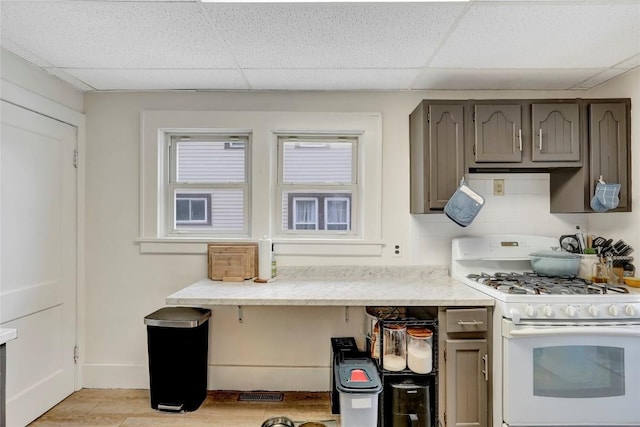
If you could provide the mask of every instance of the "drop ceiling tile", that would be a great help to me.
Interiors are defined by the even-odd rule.
[[[77,68],[96,68],[100,67],[123,68],[234,68],[235,63],[216,34],[208,29],[209,21],[200,4],[183,2],[104,2],[100,1],[28,2],[2,0],[1,37],[11,40],[56,67]]]
[[[51,66],[51,64],[29,51],[25,49],[21,46],[11,40],[1,37],[0,40],[1,47],[9,51],[27,61],[39,67],[47,67]]]
[[[252,69],[243,70],[253,89],[272,90],[404,90],[408,88],[420,69],[306,69],[302,70],[296,69]]]
[[[455,32],[435,57],[431,65],[440,68],[523,68],[527,69],[542,68],[593,68],[610,67],[640,51],[640,2],[625,2],[616,3],[564,2],[475,3],[461,20]]]
[[[98,69],[64,69],[63,71],[98,90],[195,90],[199,89],[206,90],[216,90],[249,89],[239,71],[232,69],[175,69],[171,70],[161,69],[135,69],[120,70]]]
[[[240,68],[312,68],[401,68],[422,67],[437,48],[456,18],[467,7],[461,3],[438,4],[432,3],[312,3],[210,4],[205,5],[220,34],[236,57]]]
[[[557,70],[523,69],[479,69],[475,70],[465,69],[428,69],[423,71],[413,84],[412,89],[470,90],[562,90],[571,88],[577,84],[601,72],[602,69]]]
[[[623,74],[628,71],[627,69],[615,68],[607,69],[598,74],[575,85],[572,89],[590,89],[595,87],[607,81],[617,77]]]
[[[76,78],[63,70],[55,68],[46,68],[45,66],[44,70],[48,73],[55,76],[60,79],[70,84],[76,88],[82,91],[92,91],[97,88],[91,86],[87,84],[83,81]]]
[[[640,67],[640,54],[638,54],[620,63],[615,65],[615,68],[625,69],[629,70],[638,67]]]

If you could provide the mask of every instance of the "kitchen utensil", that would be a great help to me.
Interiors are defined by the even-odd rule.
[[[578,272],[580,264],[581,256],[577,254],[574,254],[562,251],[546,251],[538,251],[530,254],[531,265],[535,273],[546,276],[552,276],[575,277]]]
[[[280,417],[276,417],[270,418],[266,420],[263,422],[261,427],[293,427],[295,426],[293,421],[287,417],[282,416]]]
[[[581,251],[580,243],[578,239],[577,235],[562,235],[559,240],[560,245],[562,249],[568,252],[573,253],[580,253]]]
[[[634,287],[640,287],[640,277],[625,277],[624,279],[624,283],[629,286]]]

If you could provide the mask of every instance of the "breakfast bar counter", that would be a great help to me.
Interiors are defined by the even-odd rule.
[[[218,306],[232,305],[245,306],[257,305],[288,306],[374,306],[378,305],[393,306],[494,306],[494,299],[449,277],[447,267],[283,267],[278,270],[278,277],[267,283],[259,283],[249,280],[242,282],[227,282],[204,279],[190,285],[168,296],[165,301],[169,305],[195,305]]]

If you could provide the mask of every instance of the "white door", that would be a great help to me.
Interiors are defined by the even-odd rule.
[[[7,343],[6,408],[7,426],[24,426],[45,412],[74,391],[75,374],[74,351],[76,340],[76,177],[73,158],[76,142],[75,128],[44,116],[2,101],[1,105],[0,174],[0,226],[1,236],[0,259],[0,324],[4,327],[17,329],[18,339]]]

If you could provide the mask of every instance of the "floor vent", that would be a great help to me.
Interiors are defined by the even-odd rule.
[[[283,400],[284,394],[279,392],[246,392],[238,394],[238,401],[268,402],[279,402]]]

